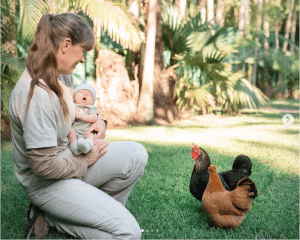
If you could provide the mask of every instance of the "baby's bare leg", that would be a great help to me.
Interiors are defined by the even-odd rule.
[[[94,143],[95,135],[93,133],[89,133],[85,135],[85,139],[90,138],[93,140]]]
[[[70,148],[74,155],[76,155],[76,156],[81,154],[82,153],[78,146],[77,145],[77,133],[73,128],[70,131],[69,135],[68,133],[68,140],[70,144]]]
[[[68,140],[70,144],[76,141],[77,141],[77,135],[76,131],[72,128],[70,131],[70,133],[68,135]]]

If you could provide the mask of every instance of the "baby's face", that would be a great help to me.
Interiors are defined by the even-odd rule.
[[[94,101],[94,100],[92,92],[86,89],[82,89],[78,91],[74,94],[74,101],[76,104],[85,105],[93,105]]]

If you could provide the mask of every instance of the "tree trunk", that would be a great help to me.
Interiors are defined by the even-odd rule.
[[[162,25],[161,16],[162,10],[161,6],[162,0],[155,0],[157,1],[156,8],[156,28],[155,47],[155,66],[157,66],[159,70],[162,70],[164,68],[163,53],[164,49],[164,45],[162,41]]]
[[[145,56],[145,60],[143,74],[143,79],[140,96],[138,106],[138,120],[143,123],[149,123],[153,122],[154,118],[154,112],[153,89],[154,67],[155,51],[155,47],[156,25],[156,8],[157,0],[149,0],[149,4],[147,22],[147,34],[146,41]]]
[[[244,16],[245,10],[245,0],[241,0],[240,3],[240,10],[239,19],[239,23],[238,27],[240,36],[242,37],[244,36],[245,22],[245,14]]]
[[[11,54],[17,59],[18,55],[17,44],[17,25],[16,20],[19,13],[18,9],[16,5],[20,4],[13,0],[8,0],[10,1],[6,1],[7,6],[3,6],[3,1],[1,1],[1,7],[8,7],[3,11],[1,13],[1,54]],[[9,119],[9,114],[8,105],[9,97],[17,79],[5,80],[2,75],[1,82],[1,140],[7,141],[11,141],[11,131]],[[2,67],[1,71],[4,75],[9,74],[9,67],[7,66],[3,68]]]
[[[245,18],[245,24],[244,29],[246,37],[249,33],[249,30],[248,25],[250,25],[250,0],[243,0],[246,2],[244,2]]]
[[[139,13],[140,13],[139,9],[139,5],[140,1],[138,0],[131,0],[129,3],[128,9],[130,13],[132,13],[137,20],[139,17]]]
[[[285,38],[288,39],[289,39],[289,36],[291,31],[292,21],[292,17],[295,6],[294,7],[295,0],[291,0],[291,5],[290,7],[291,11],[289,12],[286,24],[285,34]],[[283,51],[287,52],[288,42],[286,41],[284,41],[283,47]]]
[[[294,9],[293,14],[292,26],[291,31],[291,39],[293,43],[295,43],[296,29],[296,25],[297,13],[296,9]],[[294,51],[294,45],[290,45],[290,51],[293,55]]]
[[[3,53],[15,55],[13,56],[18,57],[17,46],[17,26],[16,22],[17,14],[20,14],[19,13],[16,9],[16,2],[12,0],[8,0],[7,2],[8,6],[7,5],[8,9],[6,9],[7,12],[1,14],[1,29],[2,33],[1,44]]]
[[[268,41],[270,36],[269,21],[268,11],[266,10],[264,15],[264,19],[263,26],[265,36],[264,43],[264,47],[265,49],[269,49],[269,43]],[[268,4],[269,0],[265,0],[265,9],[268,9]]]
[[[260,48],[259,45],[260,38],[258,36],[256,39],[257,45],[255,51],[255,55],[256,61],[255,61],[253,69],[252,82],[253,85],[256,86],[258,73],[258,60]],[[262,12],[263,0],[259,0],[256,2],[257,12],[258,10],[257,15],[256,30],[257,34],[259,34],[261,30],[262,24]]]
[[[206,16],[207,10],[206,12],[207,7],[207,3],[206,5],[207,0],[203,0],[200,2],[200,6],[199,4],[201,15],[202,23],[203,25],[206,21]]]
[[[207,0],[207,20],[209,23],[213,25],[214,23],[214,0]]]
[[[276,49],[279,49],[279,24],[280,22],[276,16],[275,25],[275,31],[274,29],[275,33]],[[282,4],[281,3],[281,0],[277,0],[278,5]]]
[[[163,55],[164,45],[162,39],[162,33],[161,10],[162,12],[161,5],[161,0],[157,0],[157,14],[156,35],[154,75],[153,95],[154,99],[155,118],[155,122],[162,124],[166,123],[171,123],[177,115],[176,106],[174,99],[174,87],[175,82],[173,76],[173,69],[171,68],[166,69],[164,66]]]
[[[179,6],[180,14],[183,18],[185,15],[186,4],[187,0],[179,0]]]
[[[223,27],[224,25],[223,7],[223,0],[218,0],[217,3],[216,16],[217,24]]]

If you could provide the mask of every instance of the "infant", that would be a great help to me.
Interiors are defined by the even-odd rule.
[[[99,113],[97,107],[94,105],[96,100],[96,93],[95,89],[84,80],[75,89],[73,99],[74,97],[75,109],[75,120],[72,126],[72,128],[68,136],[68,139],[70,144],[70,148],[74,155],[79,155],[82,153],[87,154],[94,146],[94,140],[95,136],[94,133],[89,133],[85,135],[85,133],[91,125],[91,124],[96,122],[98,118]]]

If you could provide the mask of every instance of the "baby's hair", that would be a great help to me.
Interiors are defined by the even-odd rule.
[[[94,35],[86,20],[82,17],[73,13],[63,13],[54,15],[50,14],[45,14],[40,20],[36,31],[34,40],[29,49],[26,64],[27,68],[32,79],[28,96],[26,111],[27,113],[34,91],[36,85],[46,90],[50,95],[51,91],[55,93],[59,99],[63,112],[64,118],[67,119],[69,115],[69,111],[67,103],[63,96],[63,90],[58,81],[59,74],[57,68],[57,63],[56,54],[60,44],[63,40],[70,37],[72,45],[79,45],[87,51],[91,50],[95,43]],[[41,79],[45,82],[45,84],[38,80]]]

